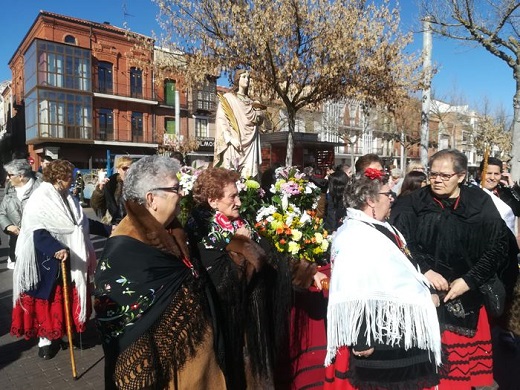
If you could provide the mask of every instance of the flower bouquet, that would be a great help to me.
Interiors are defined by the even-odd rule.
[[[320,193],[320,189],[294,167],[281,167],[276,170],[275,175],[276,180],[270,190],[273,195],[271,199],[271,204],[262,206],[257,212],[255,225],[259,234],[272,240],[278,252],[287,253],[294,259],[312,262],[319,262],[325,255],[329,247],[329,237],[327,232],[323,227],[323,219],[316,217],[315,211]]]

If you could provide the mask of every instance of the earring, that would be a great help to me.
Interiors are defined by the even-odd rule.
[[[372,207],[372,216],[375,220],[376,218],[376,214],[375,209],[376,208]]]

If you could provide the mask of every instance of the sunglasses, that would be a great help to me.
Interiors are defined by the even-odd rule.
[[[170,187],[160,187],[151,189],[150,192],[157,191],[163,191],[175,193],[178,193],[180,188],[180,185],[177,184],[177,185]]]

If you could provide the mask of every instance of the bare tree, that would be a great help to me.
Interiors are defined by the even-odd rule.
[[[513,147],[512,174],[516,176],[520,175],[520,35],[520,2],[516,0],[489,0],[485,1],[453,0],[440,0],[434,1],[422,0],[422,9],[425,16],[430,16],[432,21],[431,26],[434,33],[465,42],[476,44],[484,48],[490,53],[502,60],[511,68],[516,86],[513,102],[514,116],[512,132]]]
[[[204,74],[231,73],[238,68],[249,67],[253,76],[253,84],[250,92],[267,102],[276,98],[282,101],[286,111],[289,131],[286,165],[292,165],[293,141],[296,114],[301,108],[317,105],[326,100],[347,96],[356,98],[368,104],[383,103],[392,104],[407,92],[416,83],[418,64],[415,55],[405,55],[404,50],[411,37],[402,35],[399,30],[399,12],[391,8],[389,0],[373,3],[366,0],[345,1],[341,0],[246,0],[230,1],[208,0],[153,0],[160,6],[162,27],[174,49],[186,54],[186,65],[182,70],[187,82],[198,82]]]
[[[420,131],[421,125],[421,101],[417,98],[410,96],[400,101],[399,105],[395,107],[392,111],[385,111],[381,112],[381,119],[383,123],[380,125],[384,130],[386,138],[397,142],[402,146],[402,164],[401,168],[405,169],[407,154],[414,147],[421,145],[421,135]],[[430,143],[428,147],[432,145]]]
[[[491,155],[501,158],[503,160],[508,161],[510,158],[512,143],[511,133],[507,121],[507,116],[504,109],[499,109],[494,112],[491,112],[489,100],[485,98],[479,108],[480,114],[476,118],[472,133],[472,142],[479,156],[483,156],[486,149],[490,151]]]

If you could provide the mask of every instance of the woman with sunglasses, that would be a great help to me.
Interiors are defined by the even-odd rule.
[[[225,389],[225,382],[214,348],[214,338],[209,306],[202,279],[192,265],[186,244],[186,236],[174,218],[178,214],[181,197],[177,175],[180,168],[178,161],[167,157],[154,155],[144,157],[132,165],[127,174],[123,191],[127,213],[108,240],[98,263],[95,275],[95,307],[98,326],[101,331],[105,358],[105,389],[163,389],[167,388],[186,389]]]
[[[368,168],[362,173],[358,173],[353,182],[347,186],[345,196],[349,206],[343,225],[337,231],[332,244],[331,255],[332,275],[330,285],[327,319],[327,336],[326,377],[324,389],[421,389],[435,386],[438,382],[437,367],[440,363],[441,353],[440,333],[434,302],[438,297],[430,293],[430,285],[409,256],[405,241],[400,232],[387,222],[393,197],[387,179],[380,170]]]
[[[445,360],[439,388],[468,389],[472,387],[489,386],[493,384],[492,349],[488,316],[484,306],[483,296],[478,288],[496,274],[497,268],[507,260],[508,248],[507,229],[490,197],[477,187],[463,185],[467,172],[467,158],[460,150],[446,149],[438,152],[431,157],[429,164],[429,185],[412,193],[407,199],[392,210],[391,220],[407,239],[412,256],[419,264],[424,274],[441,296],[441,304],[438,310]]]

